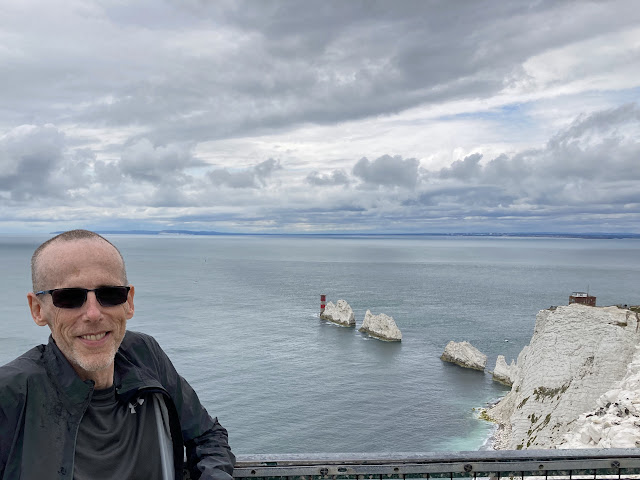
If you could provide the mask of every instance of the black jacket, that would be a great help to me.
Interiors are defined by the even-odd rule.
[[[0,368],[0,480],[33,479],[72,480],[76,437],[79,424],[90,401],[94,387],[93,381],[82,381],[50,337],[48,344],[35,347],[10,363]],[[159,392],[164,395],[169,413],[177,480],[182,478],[185,445],[187,454],[187,465],[193,479],[231,480],[235,458],[229,449],[227,431],[208,414],[191,387],[177,372],[169,359],[153,338],[144,334],[128,331],[115,357],[114,382],[118,398],[128,403],[143,393]]]

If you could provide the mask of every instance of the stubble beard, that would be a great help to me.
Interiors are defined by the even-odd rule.
[[[110,367],[113,365],[117,348],[110,347],[110,351],[95,354],[81,355],[74,355],[75,364],[86,372],[96,372],[101,371]]]
[[[109,350],[92,353],[83,352],[79,349],[72,346],[69,352],[63,352],[69,361],[75,366],[86,372],[96,373],[109,368],[114,364],[115,355],[120,345],[111,344],[107,349]]]

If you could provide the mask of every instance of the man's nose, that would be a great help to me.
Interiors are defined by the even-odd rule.
[[[94,292],[90,291],[91,292],[87,292],[86,309],[87,317],[91,319],[99,318],[101,314],[100,305]]]

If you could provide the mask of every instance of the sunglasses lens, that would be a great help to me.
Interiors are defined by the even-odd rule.
[[[51,291],[52,299],[54,306],[61,308],[65,308],[69,309],[81,307],[86,301],[88,291],[94,291],[98,301],[102,306],[107,307],[123,304],[127,299],[128,294],[130,287],[126,286],[110,286],[108,287],[100,287],[94,290],[88,290],[80,288],[70,288],[58,289]]]
[[[129,287],[123,286],[113,286],[109,287],[101,287],[95,290],[96,297],[98,301],[101,305],[106,307],[119,305],[125,302],[127,299]]]
[[[77,308],[83,305],[87,296],[87,290],[76,288],[69,288],[65,289],[56,290],[52,292],[52,300],[55,307],[62,308]]]

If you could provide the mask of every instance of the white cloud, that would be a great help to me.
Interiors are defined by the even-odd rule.
[[[568,94],[592,90],[607,89],[621,90],[635,87],[638,83],[633,79],[640,75],[640,62],[635,61],[640,53],[640,27],[634,27],[621,31],[599,35],[561,47],[545,51],[526,60],[523,64],[523,80],[519,87],[524,90],[549,90],[554,93]]]

